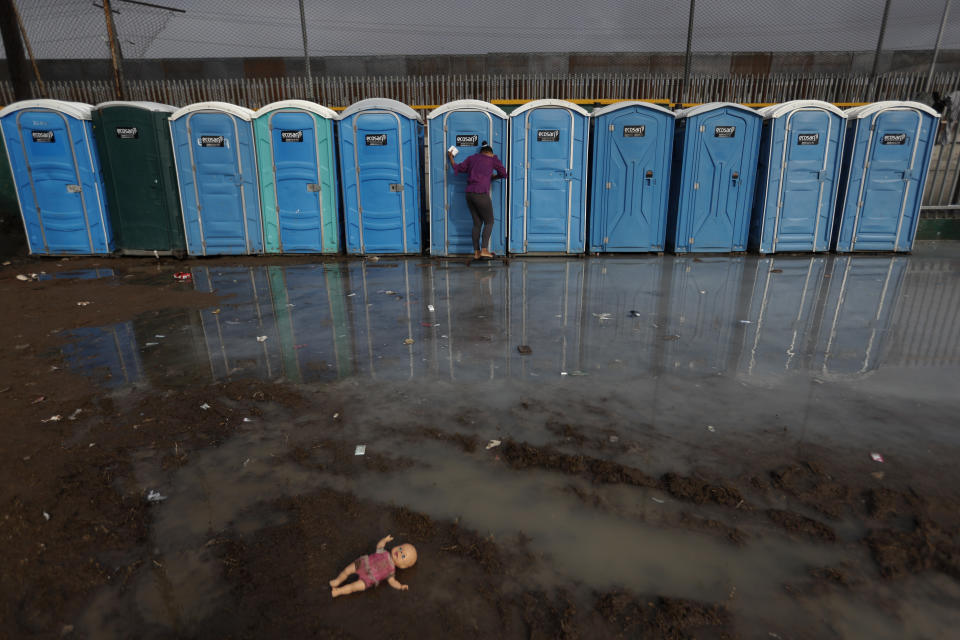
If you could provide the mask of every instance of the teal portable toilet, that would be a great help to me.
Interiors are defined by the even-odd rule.
[[[261,212],[263,221],[264,247],[266,253],[337,253],[339,249],[338,188],[335,148],[335,123],[339,116],[333,111],[316,103],[300,100],[284,100],[269,104],[256,111],[254,126],[260,185]]]

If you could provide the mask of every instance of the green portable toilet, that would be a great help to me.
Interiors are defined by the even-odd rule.
[[[339,116],[333,111],[315,103],[301,100],[282,100],[257,109],[254,121],[265,251],[269,253],[337,253],[339,249],[338,187],[335,151],[334,124]]]
[[[185,254],[186,247],[168,119],[176,107],[158,103],[111,101],[98,104],[93,111],[93,126],[106,189],[109,214],[115,237],[115,243],[121,253],[134,255],[160,253],[179,255]]]

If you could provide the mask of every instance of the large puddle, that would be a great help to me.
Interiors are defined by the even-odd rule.
[[[141,571],[127,592],[107,588],[97,596],[82,625],[95,636],[124,637],[130,610],[144,625],[183,632],[230,601],[227,588],[205,545],[225,529],[251,534],[286,517],[266,506],[271,499],[327,487],[394,504],[504,538],[523,532],[552,568],[534,577],[545,584],[574,583],[726,603],[750,637],[794,637],[791,629],[804,628],[836,637],[935,637],[960,624],[958,584],[938,573],[875,586],[868,597],[833,591],[787,598],[782,586],[811,568],[846,561],[871,562],[864,548],[801,541],[745,525],[754,538],[742,546],[664,525],[673,513],[689,508],[657,489],[601,485],[541,470],[511,471],[492,463],[487,451],[459,452],[447,443],[412,436],[418,426],[478,436],[556,445],[557,435],[544,431],[542,415],[517,416],[516,406],[527,399],[584,430],[618,443],[605,457],[655,473],[725,465],[729,477],[751,471],[748,453],[735,469],[717,442],[749,442],[758,423],[789,435],[791,446],[829,445],[899,453],[917,463],[934,450],[960,451],[960,433],[944,419],[960,410],[960,259],[935,253],[908,256],[720,257],[651,257],[517,260],[481,266],[413,259],[244,267],[192,266],[193,288],[226,296],[218,308],[167,311],[108,327],[78,331],[65,351],[70,363],[121,393],[128,386],[167,387],[245,378],[302,383],[308,393],[329,382],[349,399],[338,410],[350,429],[331,428],[331,411],[295,413],[288,407],[270,407],[218,447],[196,452],[177,470],[162,469],[157,451],[142,451],[135,462],[137,481],[169,497],[154,508],[150,543],[165,572]],[[337,474],[298,464],[285,454],[318,438],[350,452],[358,444],[412,462],[402,470]],[[597,509],[581,497],[591,491],[610,508]],[[854,536],[856,524],[838,522],[835,529]],[[725,518],[706,506],[694,508],[705,517]],[[310,454],[323,463],[326,449]]]

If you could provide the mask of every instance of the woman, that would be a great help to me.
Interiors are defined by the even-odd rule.
[[[452,148],[447,153],[450,165],[456,173],[467,173],[466,200],[473,219],[472,239],[475,259],[489,259],[495,257],[488,249],[494,221],[492,201],[489,192],[492,179],[505,179],[508,173],[487,142],[483,141],[480,152],[472,155],[459,164],[455,163]],[[495,169],[496,175],[492,176]]]

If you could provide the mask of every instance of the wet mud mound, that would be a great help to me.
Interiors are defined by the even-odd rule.
[[[871,531],[863,538],[884,578],[895,578],[930,570],[940,571],[960,581],[960,538],[955,529],[946,530],[936,523],[926,519],[917,520],[912,531],[899,531],[884,529]]]
[[[773,509],[769,509],[765,512],[769,520],[791,534],[797,534],[823,542],[836,542],[837,536],[833,529],[818,521],[791,511]]]
[[[820,465],[810,460],[795,464],[785,465],[770,472],[771,485],[793,497],[803,504],[833,519],[839,519],[856,500],[856,493],[849,487],[837,481],[824,471]]]
[[[743,506],[744,500],[739,491],[730,487],[712,483],[698,475],[690,476],[684,476],[674,473],[667,473],[662,476],[659,483],[660,487],[678,499],[698,504],[713,503],[724,506],[733,507]]]
[[[637,469],[606,460],[588,456],[565,454],[549,447],[536,447],[526,443],[519,443],[512,440],[506,440],[494,452],[510,466],[515,469],[523,469],[536,468],[557,471],[569,475],[580,476],[597,483],[608,484],[621,484],[645,487],[657,487],[657,481],[651,476]]]
[[[710,605],[683,599],[656,597],[651,599],[640,597],[625,591],[599,594],[594,608],[604,619],[619,628],[621,633],[612,637],[625,638],[654,638],[668,640],[706,639],[710,638],[723,639],[733,638],[730,613],[721,605]]]

